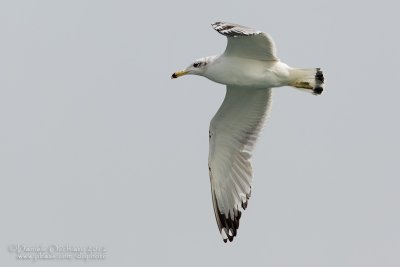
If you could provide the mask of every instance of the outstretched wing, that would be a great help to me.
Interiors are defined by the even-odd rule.
[[[212,24],[213,28],[221,34],[227,36],[228,42],[224,55],[260,60],[279,60],[276,55],[276,50],[275,45],[271,37],[267,34],[260,31],[249,28],[239,25],[231,23],[223,22],[216,22]]]
[[[215,215],[218,226],[224,242],[233,240],[239,226],[239,221],[242,211],[247,207],[247,203],[251,193],[252,171],[251,158],[253,149],[262,128],[270,106],[271,98],[271,89],[256,89],[228,86],[225,98],[220,108],[210,123],[209,138],[209,172],[211,184],[211,191]]]

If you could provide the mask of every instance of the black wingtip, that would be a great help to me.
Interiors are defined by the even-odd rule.
[[[316,69],[315,80],[316,85],[315,88],[313,89],[313,93],[314,95],[318,95],[322,94],[323,90],[323,86],[325,79],[322,70],[319,68]]]
[[[324,78],[323,73],[320,68],[317,68],[317,71],[315,77],[316,81],[319,81],[320,83],[324,83]]]
[[[314,88],[313,92],[315,95],[319,95],[323,92],[323,88],[321,87],[318,87]]]

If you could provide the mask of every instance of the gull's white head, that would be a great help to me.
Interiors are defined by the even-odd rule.
[[[214,57],[206,57],[198,59],[195,62],[188,66],[185,70],[181,71],[174,72],[171,77],[171,79],[174,79],[184,75],[189,74],[204,76],[204,74],[208,66]]]

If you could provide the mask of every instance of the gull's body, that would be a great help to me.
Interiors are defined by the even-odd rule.
[[[232,85],[252,88],[257,89],[277,87],[287,85],[287,81],[290,73],[290,69],[286,64],[279,61],[262,61],[258,60],[232,57],[226,57],[221,55],[213,58],[212,64],[209,65],[203,76],[215,82],[227,85]]]
[[[291,68],[277,58],[275,46],[271,38],[265,33],[235,24],[221,22],[217,22],[212,25],[215,30],[228,37],[228,42],[225,52],[219,56],[210,56],[198,60],[183,71],[176,72],[172,75],[172,79],[187,74],[201,75],[213,81],[227,86],[226,96],[220,108],[211,121],[209,132],[209,154],[208,165],[211,184],[211,191],[215,215],[219,229],[224,241],[232,241],[237,232],[242,211],[246,208],[251,192],[251,184],[253,176],[251,161],[252,151],[271,107],[271,87],[291,86],[306,90],[316,95],[322,94],[324,82],[323,72],[318,68],[306,69]]]

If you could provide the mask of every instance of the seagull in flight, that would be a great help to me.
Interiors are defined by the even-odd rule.
[[[241,213],[246,209],[251,193],[251,185],[253,177],[251,158],[254,147],[271,107],[271,88],[285,86],[291,86],[319,96],[323,91],[324,85],[324,76],[320,68],[293,68],[282,62],[277,57],[275,45],[271,37],[266,33],[236,24],[224,22],[216,22],[211,25],[219,33],[227,37],[227,46],[223,54],[216,56],[209,56],[198,59],[184,70],[172,74],[172,79],[188,74],[204,76],[214,82],[226,85],[226,94],[222,104],[210,123],[209,134],[209,150],[208,165],[211,187],[211,193],[215,216],[220,233],[224,242],[232,241],[237,234]]]

